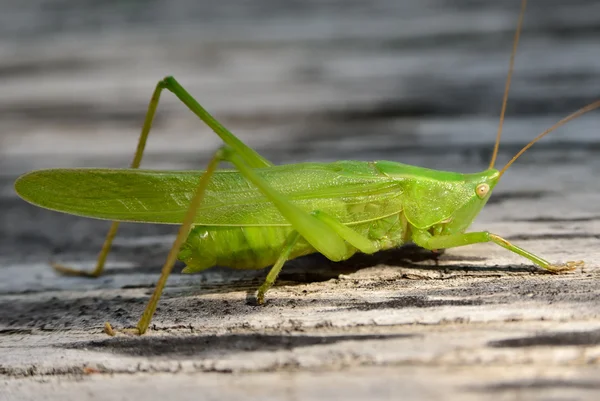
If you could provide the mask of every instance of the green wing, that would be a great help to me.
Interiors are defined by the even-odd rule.
[[[35,205],[62,212],[87,217],[120,221],[177,224],[181,223],[203,171],[165,171],[130,169],[50,169],[34,171],[20,177],[15,184],[16,191],[22,198]],[[382,174],[371,163],[359,162],[309,163],[269,167],[255,170],[273,187],[303,209],[308,211],[321,210],[347,224],[369,221],[399,212],[401,194],[398,185]],[[198,211],[195,224],[223,226],[289,225],[275,207],[252,185],[235,170],[220,170],[215,173],[208,187],[201,207]]]

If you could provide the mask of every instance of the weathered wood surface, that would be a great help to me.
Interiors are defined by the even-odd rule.
[[[578,119],[538,144],[508,172],[473,228],[493,231],[553,261],[585,259],[587,267],[567,275],[545,275],[517,256],[488,244],[449,250],[436,260],[412,248],[359,257],[337,265],[315,255],[288,263],[263,308],[248,303],[266,272],[241,272],[218,268],[196,275],[172,274],[148,336],[107,338],[101,331],[106,319],[118,326],[135,324],[151,292],[176,228],[167,226],[123,225],[105,275],[97,280],[59,277],[46,265],[50,259],[91,267],[108,224],[36,209],[19,200],[11,189],[17,175],[34,168],[65,166],[126,166],[133,150],[148,98],[157,79],[173,73],[206,107],[247,142],[276,163],[308,160],[387,159],[436,168],[469,172],[484,169],[489,161],[519,2],[457,1],[372,1],[362,4],[308,2],[287,6],[265,2],[226,7],[226,2],[167,1],[138,6],[126,2],[114,9],[76,1],[69,7],[32,7],[8,2],[0,18],[0,400],[43,399],[199,399],[528,399],[596,399],[600,388],[600,253],[599,112]],[[531,1],[519,51],[500,156],[502,164],[533,136],[567,114],[600,96],[600,9],[597,1]],[[167,93],[164,98],[144,166],[151,168],[197,168],[218,147],[218,140]]]

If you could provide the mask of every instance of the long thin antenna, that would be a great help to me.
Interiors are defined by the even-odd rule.
[[[530,142],[519,151],[499,172],[499,177],[503,175],[506,170],[527,150],[535,143],[542,138],[559,127],[589,111],[593,110],[600,107],[600,100],[597,100],[562,119],[551,127],[537,136]]]
[[[494,168],[499,148],[500,140],[502,133],[503,125],[507,102],[511,81],[513,71],[516,52],[519,40],[526,7],[527,0],[522,0],[520,13],[516,31],[514,36],[513,47],[510,59],[508,75],[505,84],[505,88],[501,110],[500,119],[494,148],[489,167],[490,169]]]

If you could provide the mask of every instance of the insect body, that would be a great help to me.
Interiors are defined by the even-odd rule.
[[[599,100],[567,117],[529,143],[501,171],[493,168],[499,137],[489,169],[473,174],[438,171],[387,161],[363,162],[308,163],[274,166],[222,126],[171,76],[158,83],[151,99],[135,157],[129,169],[55,169],[34,171],[19,178],[15,184],[16,191],[25,200],[42,207],[77,215],[113,221],[94,271],[86,273],[61,266],[54,266],[63,273],[96,276],[100,274],[120,222],[138,222],[179,224],[180,228],[152,297],[134,332],[141,334],[147,330],[165,284],[177,257],[186,263],[185,272],[197,272],[216,265],[245,269],[258,269],[273,265],[263,285],[258,290],[257,299],[260,304],[286,261],[305,254],[320,252],[332,261],[345,260],[357,252],[372,253],[411,242],[427,249],[442,249],[484,242],[493,242],[528,259],[542,268],[555,272],[574,269],[580,262],[555,265],[489,232],[465,232],[483,207],[506,169],[530,146],[553,129],[586,112],[600,106]],[[205,171],[154,171],[138,169],[161,92],[165,89],[171,91],[224,141],[225,146],[216,152]],[[221,161],[231,162],[236,170],[216,170]],[[107,332],[114,333],[108,324]]]
[[[387,161],[367,162],[342,161],[333,163],[308,163],[270,167],[254,170],[260,178],[302,211],[333,220],[353,230],[370,245],[356,244],[364,250],[375,251],[393,248],[410,241],[414,233],[456,234],[464,231],[488,199],[498,177],[496,169],[477,174],[446,173]],[[82,216],[133,222],[181,223],[202,172],[162,172],[138,170],[91,169],[56,169],[32,172],[17,180],[16,187],[21,196],[36,204]],[[193,222],[193,227],[179,253],[179,259],[187,263],[186,272],[195,272],[217,265],[246,269],[259,269],[274,264],[294,228],[269,200],[237,171],[219,171],[214,173]],[[317,251],[316,247],[299,237],[290,251],[289,259]],[[359,248],[349,245],[337,259],[342,260],[351,257]],[[426,201],[417,200],[424,194]]]

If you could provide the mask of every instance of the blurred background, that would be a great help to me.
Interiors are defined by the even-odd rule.
[[[81,166],[127,167],[135,146],[150,95],[159,79],[172,74],[220,121],[274,163],[346,159],[386,159],[433,168],[470,172],[485,169],[492,150],[520,1],[473,0],[302,0],[209,1],[205,0],[0,0],[0,257],[9,263],[41,262],[58,255],[91,261],[101,243],[107,223],[75,218],[33,208],[17,198],[11,187],[17,175],[34,168]],[[531,0],[528,5],[513,80],[499,160],[500,166],[532,137],[573,111],[600,97],[600,2],[589,0]],[[583,186],[580,172],[595,173],[599,170],[596,154],[600,148],[599,111],[576,120],[535,146],[512,170],[502,187],[515,190],[547,189],[561,176],[566,189]],[[143,167],[168,169],[201,168],[220,140],[169,93],[164,93]],[[124,238],[170,234],[174,228],[133,225],[124,228]],[[587,181],[586,190],[597,194],[600,184]]]

